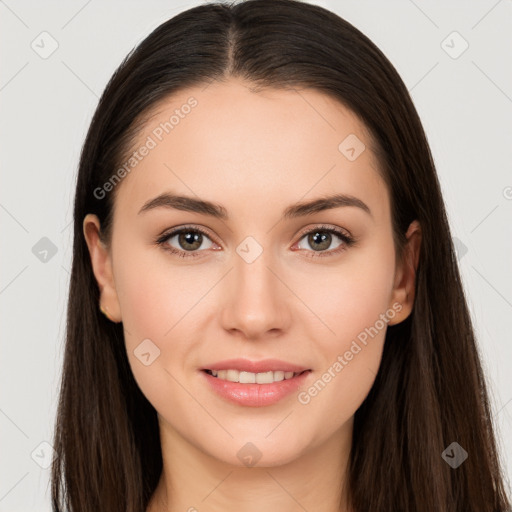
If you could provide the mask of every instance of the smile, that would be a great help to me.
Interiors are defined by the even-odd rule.
[[[237,383],[248,384],[269,384],[285,380],[291,379],[303,373],[301,372],[269,371],[260,373],[256,373],[244,371],[240,371],[235,369],[229,369],[227,370],[205,370],[205,372],[219,379]]]
[[[226,370],[211,370],[203,369],[200,373],[205,378],[205,383],[214,394],[225,400],[240,406],[253,407],[259,407],[272,405],[297,392],[301,386],[305,385],[312,373],[310,369],[298,372],[285,372],[281,370],[255,373],[232,369]]]

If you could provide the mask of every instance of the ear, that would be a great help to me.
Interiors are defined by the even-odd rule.
[[[111,256],[110,252],[100,239],[100,223],[98,217],[93,214],[87,214],[83,223],[83,231],[91,259],[92,268],[100,290],[100,301],[98,308],[102,307],[107,313],[112,322],[119,323],[121,320],[121,313],[113,276]]]
[[[421,227],[418,221],[414,220],[409,226],[406,235],[407,242],[404,251],[404,256],[403,260],[397,267],[395,275],[395,280],[391,298],[390,307],[397,312],[393,318],[389,320],[388,325],[393,325],[398,324],[406,319],[411,313],[414,303],[415,293],[416,271],[418,266],[422,236]],[[401,304],[401,309],[391,307],[397,303]]]

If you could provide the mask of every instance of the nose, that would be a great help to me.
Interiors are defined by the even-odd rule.
[[[234,267],[227,277],[223,291],[221,319],[222,326],[225,330],[244,338],[253,340],[260,339],[270,336],[276,336],[288,329],[290,324],[292,294],[279,275],[280,271],[269,251],[264,250],[255,260],[250,263],[237,254],[234,258]]]

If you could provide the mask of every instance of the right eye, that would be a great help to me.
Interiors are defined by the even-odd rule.
[[[201,255],[199,249],[204,245],[205,239],[209,240],[212,245],[213,243],[206,231],[197,227],[183,227],[171,231],[161,236],[156,242],[166,250],[180,257],[195,257]],[[175,242],[179,246],[177,247],[170,244],[173,239],[176,239]],[[205,248],[211,248],[211,245]]]

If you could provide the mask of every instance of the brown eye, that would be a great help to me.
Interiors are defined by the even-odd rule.
[[[198,249],[208,249],[212,247],[213,243],[207,233],[200,229],[196,228],[189,228],[185,227],[169,232],[156,241],[160,245],[166,250],[181,257],[190,257],[199,256],[202,251]],[[208,242],[210,245],[203,245]]]
[[[190,231],[180,232],[177,236],[178,243],[183,250],[191,251],[199,249],[201,246],[203,241],[203,237],[202,233]]]
[[[298,249],[304,249],[313,254],[307,255],[310,257],[337,255],[355,243],[355,239],[340,230],[330,227],[320,226],[303,233],[298,245]],[[300,247],[301,240],[306,240],[306,247]],[[336,242],[336,238],[341,241],[332,248],[332,244]]]
[[[326,250],[330,247],[332,240],[332,234],[325,231],[316,230],[307,235],[307,241],[309,245],[313,250],[317,251]]]

